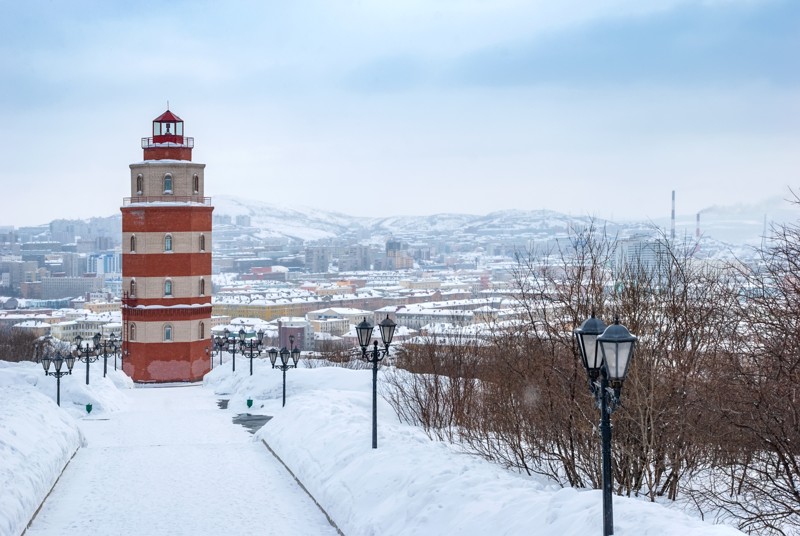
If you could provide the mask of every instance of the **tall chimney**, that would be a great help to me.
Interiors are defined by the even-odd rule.
[[[698,212],[696,216],[696,238],[699,239],[700,237],[700,212]]]
[[[671,221],[671,241],[675,241],[675,190],[672,190],[672,198]]]

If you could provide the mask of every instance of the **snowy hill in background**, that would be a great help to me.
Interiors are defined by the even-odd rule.
[[[364,238],[393,235],[400,237],[425,235],[429,237],[449,238],[460,235],[497,236],[563,234],[571,227],[583,227],[593,219],[589,216],[574,216],[547,210],[505,210],[482,215],[447,213],[424,216],[393,216],[378,218],[353,217],[339,212],[299,207],[289,208],[228,196],[215,196],[213,200],[216,215],[248,215],[261,237],[286,237],[310,241],[349,236]],[[700,228],[701,236],[732,244],[758,244],[764,233],[765,219],[768,233],[772,224],[800,221],[800,209],[785,198],[775,197],[755,203],[730,206],[713,206],[701,210]],[[667,213],[664,218],[647,221],[608,222],[595,218],[596,223],[609,226],[610,231],[620,227],[644,227],[656,225],[668,233],[670,228],[670,221]],[[676,237],[694,237],[696,230],[696,215],[678,215],[676,219]]]
[[[366,238],[377,236],[423,236],[444,238],[454,235],[476,235],[563,234],[571,227],[584,226],[590,221],[590,217],[574,217],[551,211],[542,210],[530,211],[510,210],[495,212],[486,215],[454,214],[445,213],[427,216],[395,216],[379,218],[352,217],[341,213],[309,208],[286,208],[259,201],[247,200],[230,196],[215,196],[213,200],[215,216],[230,216],[234,221],[237,216],[250,216],[252,227],[258,229],[258,237],[284,237],[310,241],[341,237],[348,235]]]
[[[249,216],[251,228],[230,226],[224,231],[251,235],[258,239],[285,238],[309,242],[340,238],[355,242],[383,243],[390,235],[409,241],[422,240],[459,240],[466,242],[477,237],[526,238],[534,237],[538,240],[564,234],[571,228],[581,228],[593,220],[613,233],[622,228],[638,230],[657,226],[668,236],[670,227],[669,214],[653,220],[610,222],[586,215],[574,216],[547,210],[505,210],[482,215],[447,213],[424,216],[391,216],[378,218],[356,217],[339,212],[306,207],[288,207],[225,195],[212,197],[215,218],[228,215],[234,223],[237,216]],[[700,232],[703,238],[734,245],[760,244],[766,225],[767,235],[773,225],[800,221],[800,207],[790,202],[787,197],[775,197],[749,204],[707,207],[700,212]],[[120,241],[121,226],[119,214],[103,218],[93,218],[81,221],[97,236],[114,236]],[[676,238],[694,238],[697,227],[696,214],[676,216]],[[215,222],[215,231],[223,231],[224,225]],[[43,237],[47,230],[46,224],[41,226]]]
[[[258,236],[263,238],[274,237],[286,237],[310,241],[336,237],[346,234],[359,224],[360,219],[345,215],[340,213],[301,207],[291,208],[283,207],[259,201],[247,200],[235,197],[222,195],[212,198],[215,216],[226,215],[234,219],[238,216],[249,216],[251,220],[251,225],[259,230]]]

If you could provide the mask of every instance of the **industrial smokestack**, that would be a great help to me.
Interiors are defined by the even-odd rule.
[[[699,211],[696,216],[696,238],[699,239],[700,237],[700,217],[701,213]]]
[[[672,190],[672,198],[671,221],[671,241],[675,241],[675,190]]]

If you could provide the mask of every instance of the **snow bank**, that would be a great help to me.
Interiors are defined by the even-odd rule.
[[[56,404],[56,379],[45,376],[41,366],[31,362],[11,363],[0,361],[0,536],[17,536],[22,532],[79,446],[86,446],[76,418],[86,417],[85,404],[93,403],[92,416],[119,409],[125,403],[117,387],[133,387],[130,379],[119,371],[108,378],[102,378],[102,361],[99,368],[92,364],[91,386],[85,386],[85,369],[75,369],[72,376],[65,376],[61,381],[61,409]]]
[[[286,407],[281,408],[281,373],[257,361],[254,377],[249,375],[245,362],[233,377],[228,363],[212,371],[205,379],[222,398],[230,398],[229,411],[236,413],[263,413],[274,416],[255,436],[266,441],[348,536],[383,534],[401,535],[438,534],[480,535],[489,534],[593,534],[602,532],[602,499],[600,491],[562,488],[542,478],[521,475],[467,454],[444,442],[431,441],[421,429],[400,423],[388,403],[378,398],[378,450],[371,449],[371,371],[324,368],[288,370]],[[642,500],[614,496],[615,532],[616,536],[681,535],[725,536],[741,533],[732,527],[708,524],[674,509]],[[255,399],[252,410],[246,408],[247,397]]]
[[[34,389],[16,385],[0,387],[0,488],[0,534],[14,536],[22,532],[68,462],[84,440],[75,420],[57,407],[54,402]]]

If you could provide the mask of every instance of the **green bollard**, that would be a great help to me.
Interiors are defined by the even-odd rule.
[[[90,414],[92,410],[93,407],[91,403],[87,403],[85,407],[86,407],[87,414]]]
[[[247,407],[250,408],[251,408],[253,404],[253,400],[249,398],[247,400]]]

